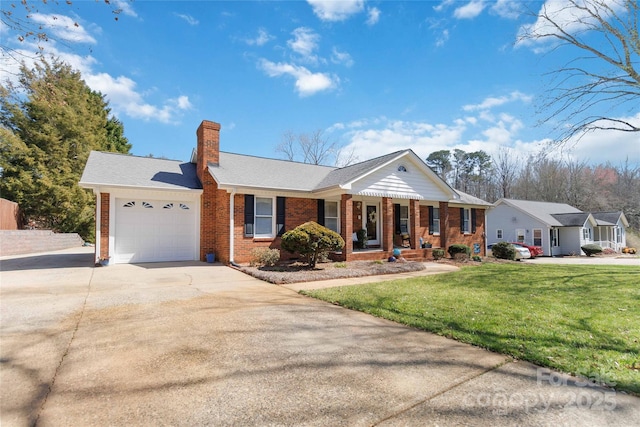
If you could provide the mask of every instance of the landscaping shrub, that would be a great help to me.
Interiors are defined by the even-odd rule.
[[[445,253],[444,249],[438,248],[432,250],[432,254],[434,259],[437,260],[444,258]]]
[[[310,221],[299,226],[283,234],[281,242],[282,248],[291,253],[299,253],[308,263],[310,268],[315,268],[317,262],[322,255],[334,250],[338,250],[344,247],[345,243],[343,238],[337,233],[312,221]]]
[[[597,254],[602,253],[603,249],[599,245],[595,244],[586,244],[588,245],[581,246],[582,251],[588,256],[591,256]]]
[[[637,253],[636,248],[630,247],[625,247],[624,249],[623,247],[622,253],[629,254],[635,254]]]
[[[511,244],[507,242],[498,242],[492,246],[492,253],[494,257],[499,259],[516,260],[516,251],[515,247]]]
[[[478,262],[482,262],[482,260],[480,256],[474,255],[472,258],[473,261]]]
[[[251,257],[250,266],[274,266],[280,259],[280,252],[278,249],[262,248],[255,248],[251,250]]]
[[[471,253],[471,249],[469,246],[462,244],[454,244],[450,246],[449,246],[447,250],[447,251],[452,258],[456,258],[456,254],[464,254],[468,257],[470,257]]]

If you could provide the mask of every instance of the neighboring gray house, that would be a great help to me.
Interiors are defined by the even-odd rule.
[[[581,246],[591,243],[597,244],[604,248],[610,248],[619,252],[626,244],[625,227],[628,227],[628,222],[622,212],[583,212],[576,208],[567,204],[507,199],[500,199],[495,203],[495,207],[487,212],[487,243],[494,243],[499,241],[520,242],[530,245],[541,246],[546,256],[581,254]]]

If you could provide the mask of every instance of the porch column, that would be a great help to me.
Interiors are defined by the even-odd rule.
[[[340,211],[341,209],[341,234],[345,242],[345,246],[343,250],[344,261],[350,261],[353,250],[353,241],[352,237],[353,233],[353,204],[352,195],[348,194],[343,194],[341,197]]]
[[[446,251],[447,249],[448,238],[448,234],[450,230],[449,217],[448,202],[439,202],[440,220],[440,247]]]
[[[393,249],[394,226],[393,209],[393,201],[391,198],[383,197],[382,200],[382,222],[382,249],[385,251],[392,251]]]
[[[420,244],[419,245],[420,232],[419,234],[420,218],[420,209],[418,200],[411,199],[409,203],[409,218],[410,230],[409,230],[411,242],[411,249],[419,248]]]

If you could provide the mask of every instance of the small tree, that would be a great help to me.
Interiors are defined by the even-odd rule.
[[[603,252],[603,248],[596,244],[586,244],[588,245],[581,246],[582,251],[588,256],[592,256]]]
[[[320,256],[334,250],[339,250],[345,246],[345,240],[337,233],[312,221],[303,224],[283,234],[282,239],[282,249],[292,253],[298,253],[304,257],[308,263],[310,268],[315,268],[317,262]]]
[[[515,247],[511,244],[507,242],[498,242],[492,246],[492,255],[496,258],[500,259],[515,260],[516,256],[516,251]]]

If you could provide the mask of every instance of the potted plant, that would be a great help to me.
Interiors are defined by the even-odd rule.
[[[359,249],[363,249],[367,248],[368,239],[367,236],[367,230],[365,229],[361,229],[356,232],[357,239],[356,243],[356,247]]]

